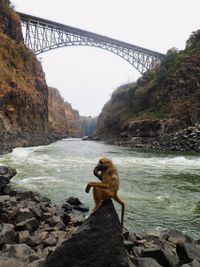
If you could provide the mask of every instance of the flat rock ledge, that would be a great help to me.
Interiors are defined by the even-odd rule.
[[[70,197],[61,208],[53,205],[49,199],[33,192],[21,192],[13,190],[9,184],[10,179],[16,174],[15,170],[4,166],[0,166],[0,267],[84,267],[132,267],[136,266],[143,267],[200,267],[200,240],[195,241],[190,237],[179,231],[175,230],[162,231],[156,230],[150,230],[139,233],[131,233],[125,230],[121,231],[119,220],[113,204],[111,200],[104,203],[95,213],[91,215],[85,220],[85,213],[89,210],[76,197]]]

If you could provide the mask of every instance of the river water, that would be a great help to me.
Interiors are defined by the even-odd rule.
[[[194,238],[199,239],[200,235],[200,154],[185,154],[145,151],[141,151],[113,146],[99,142],[87,141],[83,141],[79,139],[65,139],[47,146],[43,146],[23,148],[15,148],[12,153],[0,157],[0,164],[15,167],[18,173],[12,180],[12,186],[25,190],[31,190],[36,191],[50,198],[54,202],[59,205],[63,203],[66,198],[70,196],[76,196],[85,204],[91,208],[93,207],[92,191],[90,194],[85,193],[86,184],[90,181],[97,181],[93,175],[92,171],[99,158],[105,156],[111,158],[117,167],[119,171],[121,182],[119,194],[126,204],[125,223],[125,227],[134,232],[154,228],[174,228],[184,231]],[[119,204],[115,204],[116,209],[120,212]]]

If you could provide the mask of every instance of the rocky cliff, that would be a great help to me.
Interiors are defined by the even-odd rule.
[[[180,150],[191,150],[200,151],[200,144],[199,140],[200,134],[200,66],[200,30],[192,33],[190,37],[187,41],[185,50],[179,52],[175,49],[170,49],[160,65],[147,72],[135,83],[120,86],[112,95],[110,101],[106,103],[98,119],[96,137],[100,137],[101,139],[113,141],[119,144],[137,147],[165,149]]]
[[[55,138],[72,137],[78,137],[82,136],[82,131],[80,125],[80,119],[78,111],[72,109],[72,107],[70,103],[64,102],[64,100],[57,89],[50,87],[49,88],[48,95],[48,99],[49,123],[50,130]]]
[[[49,143],[51,139],[48,132],[48,90],[45,79],[45,76],[40,63],[32,52],[24,46],[19,17],[9,6],[9,1],[1,1],[0,4],[0,153],[10,150],[12,147],[45,144]]]

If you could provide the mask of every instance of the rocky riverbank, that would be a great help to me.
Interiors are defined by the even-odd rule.
[[[143,267],[157,267],[161,266],[166,267],[196,267],[200,266],[200,240],[196,241],[183,233],[176,230],[161,231],[157,230],[146,231],[139,233],[131,233],[124,229],[122,234],[118,217],[114,207],[111,201],[107,201],[98,209],[96,213],[85,219],[88,209],[76,198],[70,197],[62,207],[58,207],[52,204],[49,199],[33,192],[22,192],[14,190],[10,187],[9,181],[16,174],[16,170],[4,166],[0,166],[0,267],[67,267],[106,267],[110,266],[123,267],[132,267],[136,266]]]
[[[39,267],[47,256],[48,254],[53,252],[55,248],[65,240],[70,238],[77,228],[84,220],[84,214],[89,210],[77,199],[72,197],[68,199],[62,208],[53,205],[49,199],[33,192],[21,192],[12,189],[9,184],[10,179],[16,174],[16,170],[4,166],[0,166],[0,267],[10,266],[11,267]]]
[[[194,125],[172,133],[168,133],[162,129],[162,131],[158,132],[158,124],[161,129],[157,119],[155,121],[153,130],[149,122],[145,121],[141,121],[139,125],[135,123],[126,128],[122,131],[120,140],[113,142],[120,146],[129,147],[149,149],[168,150],[175,151],[191,151],[200,152],[200,124],[196,124]]]

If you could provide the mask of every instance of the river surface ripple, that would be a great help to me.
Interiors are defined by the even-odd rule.
[[[119,194],[126,204],[125,227],[134,232],[140,231],[153,228],[173,228],[184,231],[196,239],[200,238],[199,230],[200,226],[200,154],[185,154],[145,151],[141,151],[113,146],[99,142],[87,141],[83,141],[79,139],[65,139],[47,146],[43,146],[14,149],[12,153],[6,155],[0,156],[0,164],[15,167],[18,173],[12,180],[12,186],[16,188],[35,191],[47,196],[54,202],[59,205],[63,203],[66,198],[70,196],[76,196],[85,204],[92,208],[93,204],[92,193],[88,194],[84,192],[87,182],[96,180],[92,173],[92,171],[99,158],[105,156],[111,158],[119,170],[121,180],[121,184]],[[120,212],[119,204],[115,204],[116,208]]]

